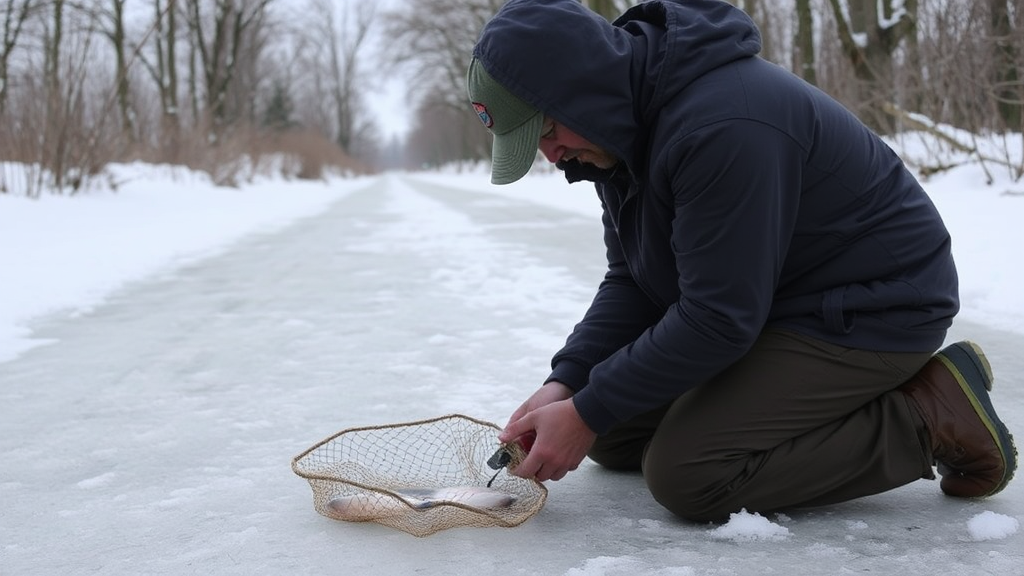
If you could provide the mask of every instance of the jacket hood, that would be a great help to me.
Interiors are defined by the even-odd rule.
[[[512,93],[625,162],[634,175],[646,150],[646,139],[662,105],[702,74],[736,59],[750,57],[760,52],[760,36],[753,22],[744,12],[721,0],[651,0],[632,8],[611,24],[576,0],[509,0],[485,26],[473,53],[490,75]]]

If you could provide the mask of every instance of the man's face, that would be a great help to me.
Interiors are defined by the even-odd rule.
[[[589,142],[563,125],[549,117],[545,117],[538,148],[549,162],[556,163],[560,161],[577,160],[582,163],[590,164],[599,168],[608,169],[612,168],[618,163],[617,159],[606,151]]]

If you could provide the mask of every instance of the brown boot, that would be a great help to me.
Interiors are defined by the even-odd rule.
[[[986,497],[1001,491],[1011,479],[1016,467],[1016,449],[1011,435],[994,410],[988,392],[991,388],[993,379],[990,365],[978,346],[970,342],[958,342],[943,349],[900,389],[917,409],[928,431],[933,456],[943,477],[939,485],[945,494],[960,497]]]

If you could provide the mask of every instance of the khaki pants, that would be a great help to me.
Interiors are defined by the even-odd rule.
[[[654,499],[677,515],[697,521],[722,520],[743,508],[751,512],[764,512],[791,507],[829,504],[882,492],[931,475],[932,458],[928,451],[923,423],[901,392],[894,390],[928,362],[931,353],[883,353],[843,348],[789,331],[767,330],[746,356],[712,380],[687,392],[669,405],[620,424],[598,439],[588,456],[601,465],[619,470],[641,470]]]

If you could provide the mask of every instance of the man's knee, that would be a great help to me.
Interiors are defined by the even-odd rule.
[[[644,477],[650,492],[657,502],[679,517],[696,522],[709,522],[726,520],[730,513],[738,511],[732,508],[729,470],[720,463],[715,462],[688,464],[668,463],[663,460],[647,458],[644,463]]]
[[[604,467],[615,470],[632,471],[640,470],[646,448],[670,405],[669,404],[639,415],[625,422],[616,425],[607,433],[598,437],[588,454],[589,458]]]
[[[587,455],[591,460],[604,467],[612,470],[629,471],[639,471],[642,458],[642,448],[632,443],[616,442],[614,438],[599,437],[590,450]]]

